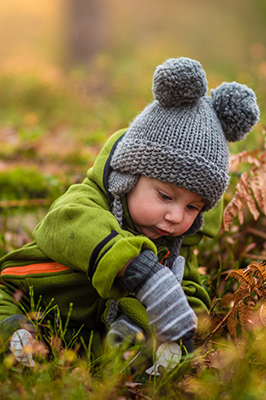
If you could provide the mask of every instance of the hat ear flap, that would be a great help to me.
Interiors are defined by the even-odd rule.
[[[223,83],[214,90],[211,90],[211,97],[212,103],[223,129],[227,142],[235,142],[244,139],[246,135],[259,120],[259,108],[256,101],[256,97],[254,91],[245,85],[234,82],[229,83]]]
[[[112,207],[112,212],[121,227],[122,227],[123,215],[123,209],[122,205],[121,198],[133,188],[136,184],[139,178],[139,175],[134,175],[120,172],[116,171],[112,171],[108,179],[108,190],[112,195],[114,199]]]
[[[139,175],[134,175],[117,171],[112,171],[109,176],[108,181],[108,190],[112,195],[113,197],[118,196],[122,197],[132,189],[136,184],[139,178]]]

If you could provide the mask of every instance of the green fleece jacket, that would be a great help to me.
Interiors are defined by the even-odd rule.
[[[34,242],[4,256],[0,261],[1,275],[0,298],[0,322],[6,317],[31,311],[34,307],[29,295],[29,288],[33,288],[35,306],[37,303],[42,311],[52,308],[48,304],[58,305],[63,325],[68,318],[70,306],[72,311],[68,326],[71,333],[76,332],[83,326],[83,332],[97,331],[104,334],[105,328],[102,316],[106,306],[107,299],[119,299],[121,308],[140,324],[144,329],[148,330],[145,309],[133,299],[126,294],[116,282],[116,276],[126,263],[146,248],[158,254],[159,262],[171,248],[174,238],[166,237],[153,241],[136,232],[124,200],[125,222],[122,230],[110,211],[112,199],[107,189],[107,182],[110,171],[110,160],[117,142],[125,130],[121,130],[112,135],[98,156],[92,168],[88,171],[86,179],[80,184],[72,185],[66,193],[55,201],[44,219],[36,228],[33,234]],[[182,285],[190,303],[196,311],[207,310],[210,304],[208,295],[201,285],[201,281],[194,249],[204,235],[213,236],[217,234],[221,219],[221,204],[213,210],[205,214],[205,222],[202,230],[195,235],[185,238],[180,252],[186,259],[185,273]],[[52,322],[55,318],[55,309],[46,314]],[[14,301],[14,294],[19,292],[23,294],[19,302]]]

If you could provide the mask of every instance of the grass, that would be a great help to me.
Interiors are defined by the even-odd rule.
[[[29,399],[33,397],[37,399],[95,399],[99,398],[108,399],[193,399],[201,400],[228,399],[264,399],[266,391],[265,326],[255,324],[250,327],[246,341],[241,340],[237,343],[233,343],[226,337],[217,338],[206,346],[199,347],[192,359],[185,358],[178,367],[170,373],[166,373],[155,380],[147,377],[144,381],[143,376],[133,379],[130,359],[125,360],[126,348],[114,351],[106,350],[103,356],[92,363],[89,352],[82,357],[78,355],[77,348],[71,349],[64,349],[60,347],[60,340],[54,341],[53,357],[47,361],[45,349],[40,343],[35,346],[35,367],[31,369],[16,364],[12,354],[6,355],[0,365],[1,378],[0,383],[1,399]],[[134,348],[134,355],[140,349]]]

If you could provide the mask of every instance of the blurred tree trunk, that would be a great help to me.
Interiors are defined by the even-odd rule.
[[[97,53],[103,49],[106,42],[107,32],[106,26],[105,9],[104,4],[106,0],[68,0],[68,6],[67,35],[67,52],[68,64],[72,65],[75,64],[87,64],[93,57]]]

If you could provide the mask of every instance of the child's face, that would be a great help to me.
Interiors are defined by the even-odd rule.
[[[173,184],[159,181],[158,179],[141,176],[138,181],[135,187],[128,193],[127,198],[128,208],[136,230],[151,239],[156,239],[162,236],[179,236],[188,230],[205,204],[203,199],[198,195],[182,187],[178,187]]]

